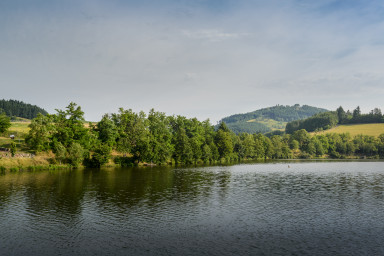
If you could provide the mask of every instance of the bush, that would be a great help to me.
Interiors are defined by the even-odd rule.
[[[98,168],[107,163],[108,163],[109,159],[110,159],[111,149],[108,145],[101,145],[93,152],[91,157],[85,160],[84,163],[87,167],[91,167]]]
[[[69,147],[68,152],[68,159],[71,165],[75,167],[79,166],[82,162],[84,158],[84,150],[80,144],[78,143],[74,143]]]
[[[301,159],[310,159],[312,157],[309,153],[303,152],[299,155],[300,160]]]
[[[131,157],[117,157],[114,159],[114,163],[117,164],[118,164],[123,167],[132,167],[136,164],[134,164],[134,159]]]
[[[341,154],[340,153],[335,151],[331,151],[330,156],[332,158],[336,159],[340,159],[341,158]]]

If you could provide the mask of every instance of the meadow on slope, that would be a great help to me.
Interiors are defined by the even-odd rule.
[[[350,133],[351,136],[359,135],[360,134],[378,137],[380,134],[384,134],[384,123],[374,123],[372,124],[358,124],[344,125],[340,125],[331,129],[319,132],[317,132],[311,133],[317,135],[321,134],[332,133]]]

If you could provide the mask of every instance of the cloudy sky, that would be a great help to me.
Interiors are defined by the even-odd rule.
[[[104,113],[116,113],[120,107],[147,111],[152,108],[167,113],[202,119],[210,118],[213,123],[226,116],[276,105],[308,104],[333,110],[342,105],[346,109],[353,109],[359,104],[364,113],[376,107],[383,109],[384,87],[384,1],[365,0],[148,0],[0,0],[0,98],[15,99],[38,105],[55,114],[55,108],[63,109],[72,101],[78,103],[86,113],[86,120],[98,121]]]

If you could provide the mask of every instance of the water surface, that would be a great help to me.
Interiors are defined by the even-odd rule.
[[[0,176],[0,255],[242,255],[384,255],[384,162],[290,162],[288,163],[248,164],[224,166],[189,168],[143,168],[11,173]]]

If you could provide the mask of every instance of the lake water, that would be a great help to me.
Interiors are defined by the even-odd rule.
[[[0,255],[384,255],[384,162],[282,162],[272,163],[190,168],[142,168],[10,173],[0,176]]]

